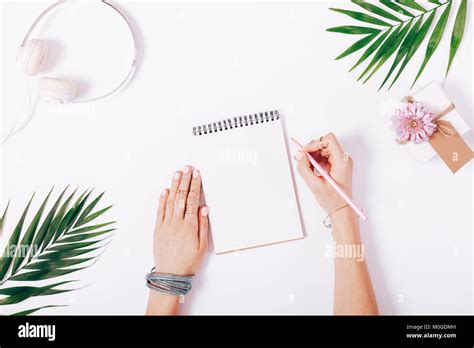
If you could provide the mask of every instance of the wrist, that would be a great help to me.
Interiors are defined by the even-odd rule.
[[[333,211],[330,215],[330,219],[333,226],[341,221],[348,220],[352,220],[356,221],[357,220],[357,216],[353,209],[346,203],[341,209],[337,209]]]
[[[156,272],[174,275],[181,276],[190,276],[194,275],[192,268],[188,266],[176,265],[176,263],[168,265],[166,262],[160,261],[159,262],[155,262],[155,265],[153,269],[155,273]],[[156,266],[159,265],[161,266]]]
[[[331,214],[342,207],[346,206],[348,204],[347,203],[342,197],[338,196],[339,197],[335,197],[329,201],[323,202],[325,203],[320,204],[321,206],[325,211],[328,215]],[[350,196],[351,198],[351,194],[347,194]]]
[[[348,206],[336,211],[330,215],[330,219],[333,237],[336,243],[353,243],[355,244],[360,243],[360,238],[358,226],[358,218],[356,213]]]

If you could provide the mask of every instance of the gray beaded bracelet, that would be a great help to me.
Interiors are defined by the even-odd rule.
[[[154,267],[149,274],[148,272],[145,278],[147,287],[153,290],[175,296],[186,295],[190,291],[192,287],[191,282],[193,278],[193,275],[189,276],[169,274],[167,273],[154,272]]]

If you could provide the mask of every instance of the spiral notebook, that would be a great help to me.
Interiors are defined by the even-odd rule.
[[[210,211],[210,222],[214,247],[217,254],[303,238],[303,234],[290,164],[281,120],[278,111],[272,111],[232,118],[193,127],[194,164],[202,172],[204,196]]]

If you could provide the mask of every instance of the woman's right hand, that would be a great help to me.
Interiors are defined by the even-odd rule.
[[[337,139],[333,133],[329,133],[318,140],[313,140],[304,147],[304,151],[312,155],[315,159],[341,187],[350,197],[352,194],[352,176],[353,162],[349,155],[342,149]],[[322,177],[316,175],[313,168],[306,155],[303,151],[298,151],[295,156],[297,163],[297,170],[313,193],[322,208],[329,214],[347,203],[344,200],[329,183]]]

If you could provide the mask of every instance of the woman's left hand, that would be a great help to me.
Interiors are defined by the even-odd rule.
[[[163,190],[160,199],[154,235],[154,259],[156,272],[167,273],[178,275],[193,275],[200,264],[204,255],[208,248],[208,210],[206,206],[199,207],[201,192],[201,174],[187,165],[182,171],[175,172],[172,179],[171,188]]]

